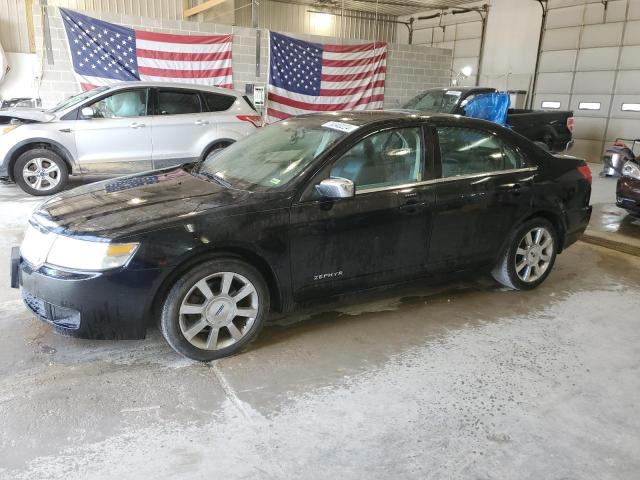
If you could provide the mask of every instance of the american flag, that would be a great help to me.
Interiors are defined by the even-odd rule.
[[[72,64],[79,83],[84,90],[123,81],[145,80],[150,81],[175,81],[232,88],[232,35],[213,35],[201,36],[165,34],[137,30],[103,21],[66,9],[60,9],[67,36]]]
[[[276,33],[270,32],[270,70],[268,90],[268,115],[273,120],[288,118],[289,116],[318,111],[381,109],[383,104],[386,68],[387,44],[381,42],[351,45],[336,45],[307,42]]]

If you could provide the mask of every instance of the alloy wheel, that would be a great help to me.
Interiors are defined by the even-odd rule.
[[[259,307],[259,300],[256,288],[246,277],[234,272],[220,272],[208,276],[195,283],[187,293],[182,301],[179,311],[179,326],[182,334],[187,341],[197,348],[205,350],[219,350],[235,344],[247,335],[255,321]]]
[[[515,269],[518,276],[524,282],[531,283],[536,281],[543,276],[550,265],[553,257],[554,247],[554,242],[552,234],[544,227],[537,227],[528,231],[521,240],[516,251],[515,260]]]
[[[51,190],[57,186],[61,178],[61,174],[59,166],[55,162],[43,157],[37,157],[28,161],[25,165],[22,172],[23,178],[27,185],[36,190],[41,191]]]

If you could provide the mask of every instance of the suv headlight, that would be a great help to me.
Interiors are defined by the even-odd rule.
[[[37,267],[45,263],[64,268],[91,271],[102,271],[121,267],[127,264],[139,247],[139,243],[117,243],[90,241],[59,235],[48,232],[44,233],[29,224],[21,248],[21,254],[28,262]]]
[[[622,171],[622,175],[640,180],[640,167],[636,164],[632,162],[628,161],[623,165]]]

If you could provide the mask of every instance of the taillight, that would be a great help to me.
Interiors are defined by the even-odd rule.
[[[261,116],[257,115],[237,115],[237,118],[242,121],[246,121],[251,123],[256,127],[258,128],[262,126],[262,120]]]
[[[591,186],[592,183],[592,173],[590,169],[587,165],[581,165],[577,167],[577,169],[587,181]]]
[[[568,117],[567,120],[567,127],[571,133],[572,131],[573,133],[574,125],[574,117]]]

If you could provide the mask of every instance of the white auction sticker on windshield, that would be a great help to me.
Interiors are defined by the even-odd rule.
[[[329,121],[321,125],[324,127],[344,132],[349,133],[355,130],[360,127],[343,122]]]

